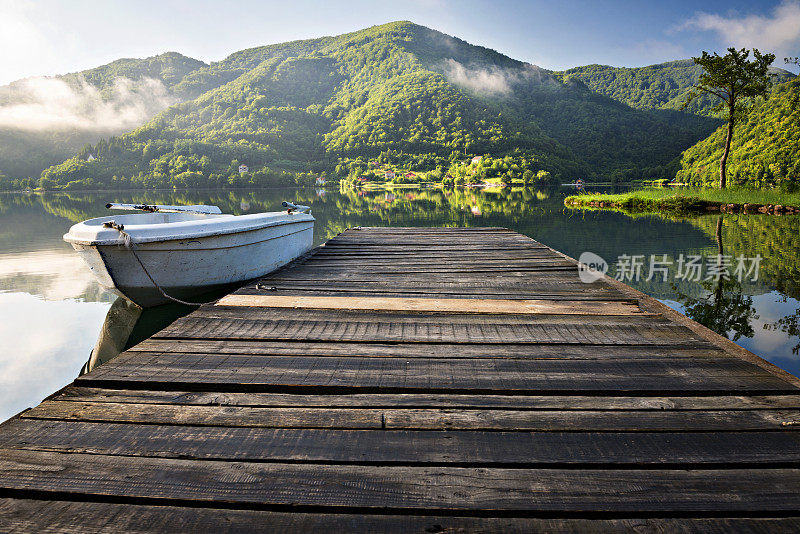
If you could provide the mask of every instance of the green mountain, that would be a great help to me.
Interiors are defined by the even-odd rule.
[[[106,137],[123,133],[140,125],[170,105],[200,93],[192,94],[189,87],[181,85],[179,90],[175,89],[187,74],[207,65],[202,62],[173,52],[144,59],[120,59],[97,68],[50,78],[28,78],[0,87],[0,173],[15,178],[39,175],[43,169],[74,155],[84,143],[95,143]]]
[[[59,78],[77,85],[82,80],[106,93],[114,87],[119,78],[135,81],[146,79],[159,80],[169,90],[174,90],[179,84],[181,89],[177,92],[189,96],[183,83],[188,75],[197,70],[207,66],[204,62],[183,55],[176,52],[168,52],[159,55],[143,59],[124,58],[96,68],[62,76]],[[197,91],[195,96],[201,92]]]
[[[790,81],[775,86],[768,99],[758,101],[752,107],[745,121],[736,125],[727,166],[729,184],[743,184],[755,187],[796,187],[800,181],[800,78],[796,77]],[[726,136],[726,129],[721,127],[711,135],[685,151],[682,156],[680,170],[677,175],[677,180],[696,184],[710,184],[718,182],[719,164]]]
[[[278,44],[240,51],[219,62],[187,72],[169,91],[187,101],[171,106],[134,131],[101,142],[41,174],[43,187],[261,185],[310,179],[311,173],[326,172],[342,176],[360,173],[373,161],[415,170],[445,169],[466,156],[489,154],[518,173],[548,171],[557,179],[608,177],[624,179],[673,175],[679,152],[711,133],[720,121],[673,110],[638,110],[593,91],[575,77],[565,77],[410,22],[396,22],[344,35]],[[246,164],[250,171],[240,175],[239,164]],[[86,162],[90,151],[97,159]]]
[[[687,95],[702,73],[702,67],[696,64],[690,58],[637,68],[624,68],[593,64],[567,70],[559,74],[565,79],[578,79],[593,90],[638,109],[668,109],[681,110]],[[716,105],[718,100],[710,96],[704,96],[692,102],[685,110],[696,114],[713,116],[712,108]],[[794,74],[786,70],[773,67],[771,71],[777,84],[793,78]]]

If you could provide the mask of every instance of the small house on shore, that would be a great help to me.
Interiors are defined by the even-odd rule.
[[[247,165],[243,164],[242,164],[238,167],[238,171],[240,175],[244,174],[248,172],[249,172],[249,168]]]
[[[384,176],[386,180],[391,180],[395,178],[395,172],[393,171],[386,171]]]

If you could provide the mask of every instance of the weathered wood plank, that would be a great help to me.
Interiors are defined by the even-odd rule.
[[[447,280],[412,277],[405,279],[351,281],[340,279],[331,281],[326,285],[324,281],[312,280],[319,288],[336,287],[342,289],[363,289],[384,290],[387,286],[406,291],[423,288],[429,291],[441,291],[460,290],[464,291],[480,289],[487,291],[499,292],[513,290],[561,290],[570,289],[576,292],[580,292],[585,288],[595,289],[600,288],[611,290],[600,283],[583,284],[579,279],[577,272],[561,271],[541,273],[537,276],[526,280],[516,279],[507,279],[491,280],[491,277],[476,276],[471,279],[464,277],[458,280]],[[304,287],[312,285],[302,281],[296,281],[288,278],[279,285],[290,287]]]
[[[290,270],[279,271],[263,278],[267,280],[285,278],[290,279],[301,279],[305,277],[326,277],[338,279],[339,276],[366,276],[378,274],[388,277],[409,275],[438,277],[469,278],[491,275],[511,277],[532,276],[532,273],[549,272],[572,272],[577,271],[575,265],[566,261],[553,260],[528,266],[487,266],[481,267],[471,263],[468,267],[463,264],[445,265],[431,264],[423,266],[412,266],[404,268],[390,265],[386,266],[354,265],[348,266],[332,264],[324,267],[309,265],[305,262]]]
[[[496,359],[491,357],[462,359],[437,358],[408,360],[404,358],[389,357],[377,359],[366,359],[355,357],[323,358],[299,355],[288,356],[222,355],[214,353],[184,354],[174,353],[142,353],[125,354],[107,368],[133,364],[146,366],[147,361],[153,362],[154,367],[169,365],[179,369],[196,368],[200,365],[220,370],[234,369],[251,374],[255,369],[307,373],[311,368],[324,372],[340,372],[344,375],[375,371],[380,371],[384,376],[393,375],[409,380],[437,380],[444,373],[448,382],[462,382],[466,380],[495,380],[501,376],[523,382],[526,378],[537,383],[544,374],[552,382],[562,379],[581,381],[587,374],[600,381],[604,375],[613,380],[625,376],[642,378],[653,375],[684,376],[689,384],[693,377],[704,379],[728,376],[740,377],[745,376],[769,378],[770,374],[747,362],[725,356],[705,359],[676,358],[608,359],[595,361],[563,359]]]
[[[652,315],[641,311],[636,304],[623,302],[613,302],[597,301],[589,303],[584,301],[512,300],[486,299],[434,299],[412,298],[386,298],[364,297],[360,298],[334,297],[284,296],[230,294],[217,302],[215,306],[230,306],[268,308],[299,308],[345,310],[422,312],[449,312],[487,314],[604,315],[639,315],[643,316]]]
[[[300,282],[334,282],[345,281],[353,283],[374,281],[378,273],[383,280],[389,283],[396,281],[433,282],[439,282],[455,284],[463,284],[473,282],[487,273],[467,273],[444,270],[435,271],[430,269],[420,272],[395,270],[391,271],[375,269],[369,270],[320,269],[300,272],[295,271],[267,277],[260,280],[260,285],[265,285],[269,282],[274,283],[283,281]],[[510,285],[531,276],[532,270],[526,271],[508,271],[500,273],[494,272],[490,274],[500,283]],[[548,275],[573,273],[574,269],[569,269],[559,266],[543,266],[533,270],[538,275]],[[247,287],[253,287],[252,283]]]
[[[573,359],[593,360],[608,359],[637,359],[672,358],[729,359],[729,355],[708,343],[698,342],[694,348],[686,348],[687,343],[680,346],[575,345],[565,346],[561,344],[461,344],[389,343],[347,343],[253,340],[173,339],[148,339],[128,350],[128,352],[189,353],[245,355],[323,356],[429,358],[481,358],[556,359],[560,360]]]
[[[700,339],[685,327],[659,324],[625,325],[605,325],[601,328],[585,323],[561,324],[502,324],[492,323],[480,324],[439,320],[435,317],[420,317],[418,323],[380,321],[378,316],[371,322],[355,322],[340,320],[300,320],[284,319],[270,320],[241,318],[233,320],[198,315],[188,316],[177,321],[157,334],[154,338],[190,338],[357,342],[450,343],[501,343],[512,340],[515,344],[538,343],[641,345],[696,342]],[[215,309],[213,313],[221,314],[224,308]]]
[[[766,467],[800,467],[800,432],[704,432],[658,433],[570,432],[394,431],[241,427],[184,426],[25,419],[12,420],[0,435],[0,448],[75,453],[190,459],[388,465],[431,465],[553,467],[653,466],[686,468],[691,466]]]
[[[490,283],[485,280],[459,281],[440,281],[411,279],[403,280],[381,280],[351,281],[342,279],[326,281],[313,280],[309,282],[303,281],[285,280],[279,283],[265,280],[261,284],[285,290],[294,288],[307,289],[312,287],[317,291],[344,291],[366,293],[370,291],[381,292],[430,293],[447,293],[452,292],[468,294],[482,294],[484,299],[493,299],[487,294],[548,292],[561,293],[569,291],[581,294],[585,288],[589,290],[589,294],[604,292],[619,298],[620,294],[614,294],[598,285],[579,286],[580,282],[569,278],[550,277],[546,279],[539,279],[531,283],[521,283],[515,280]],[[512,300],[530,300],[517,297]],[[597,297],[598,302],[604,300]]]
[[[351,269],[375,269],[399,271],[410,269],[439,269],[449,267],[460,268],[465,273],[476,272],[481,269],[494,268],[501,270],[529,269],[538,267],[556,265],[562,266],[566,264],[556,258],[530,258],[523,260],[476,258],[470,260],[467,268],[463,260],[449,259],[433,262],[423,259],[413,260],[387,259],[366,262],[362,259],[353,258],[349,259],[316,258],[312,257],[303,264],[304,269],[310,270],[326,268]],[[598,286],[606,287],[603,282],[593,282]],[[577,267],[574,267],[574,272],[577,279]]]
[[[209,508],[191,508],[98,502],[45,501],[17,499],[0,499],[0,529],[14,534],[22,532],[116,534],[120,532],[216,532],[260,533],[265,532],[302,532],[307,534],[341,532],[420,533],[478,534],[502,532],[506,534],[545,532],[555,534],[625,532],[636,532],[700,534],[730,532],[746,532],[750,534],[771,534],[800,531],[800,518],[731,518],[695,519],[673,518],[608,519],[474,517],[311,513]]]
[[[754,410],[694,411],[689,415],[680,411],[637,412],[627,411],[596,411],[508,410],[388,408],[374,409],[344,408],[289,408],[226,406],[171,405],[75,401],[46,401],[21,415],[25,419],[43,419],[106,422],[151,423],[182,425],[281,428],[322,428],[355,429],[555,431],[619,431],[634,432],[657,431],[699,431],[800,430],[800,410]]]
[[[442,233],[450,235],[457,234],[498,234],[500,235],[507,234],[524,237],[520,234],[504,227],[476,226],[396,226],[360,226],[348,228],[345,232],[339,234],[333,239],[343,236],[376,235],[389,234],[394,235],[409,234],[413,235],[418,234],[433,234]]]
[[[111,389],[71,386],[52,398],[55,402],[60,400],[97,402],[251,406],[296,407],[329,407],[398,408],[402,407],[425,408],[479,408],[483,409],[506,408],[522,410],[757,410],[800,409],[800,395],[772,395],[750,396],[733,395],[717,396],[674,396],[670,397],[630,396],[615,396],[511,395],[361,394],[338,395],[287,394],[277,393],[227,393],[215,391],[207,392]]]
[[[316,387],[325,389],[358,388],[387,393],[401,392],[508,393],[522,394],[540,391],[570,393],[593,392],[670,394],[674,392],[705,392],[794,393],[797,389],[785,381],[757,368],[751,369],[747,363],[735,360],[706,361],[683,359],[618,361],[478,359],[432,359],[291,357],[239,356],[208,354],[158,354],[132,353],[121,356],[76,381],[80,384],[106,387],[110,382],[131,383],[157,383],[183,387],[189,384],[212,384],[221,389],[249,385],[267,388],[258,390],[277,392],[281,388]]]
[[[323,255],[315,255],[304,264],[310,269],[331,266],[350,267],[397,268],[405,265],[426,266],[436,265],[440,267],[451,265],[459,265],[472,264],[489,266],[522,267],[536,267],[556,265],[565,266],[554,257],[531,255],[522,256],[518,255],[472,256],[456,258],[454,253],[444,251],[439,254],[454,254],[450,258],[440,262],[432,263],[430,258],[427,254],[414,255],[398,254],[383,256],[369,256],[352,254],[344,255],[327,254]],[[571,270],[564,270],[540,273],[548,278],[574,278],[574,282],[580,283],[577,267],[573,265]],[[490,277],[474,275],[473,280],[477,282]],[[604,286],[602,279],[597,285]],[[536,280],[528,280],[527,283],[532,283]],[[470,274],[469,270],[464,274]]]
[[[370,247],[363,244],[355,244],[348,246],[327,246],[319,248],[314,252],[313,259],[318,260],[324,258],[384,258],[382,259],[409,257],[416,259],[430,259],[431,255],[440,254],[448,254],[453,256],[447,259],[464,258],[484,258],[488,259],[507,258],[514,260],[530,258],[536,259],[543,258],[550,258],[554,259],[558,256],[547,248],[524,245],[501,245],[488,243],[480,245],[464,246],[463,242],[454,241],[450,243],[417,247],[411,246],[376,246]]]
[[[472,260],[468,265],[461,261],[425,262],[404,262],[396,261],[372,262],[337,260],[321,260],[309,261],[302,264],[302,272],[318,272],[324,270],[369,272],[371,271],[397,273],[408,271],[424,273],[431,271],[436,272],[443,272],[447,270],[467,276],[486,276],[485,270],[490,269],[499,273],[510,272],[525,272],[550,267],[561,267],[570,266],[570,264],[554,259],[531,260],[512,262],[505,260]],[[577,268],[571,264],[572,271],[562,269],[549,273],[541,274],[568,274],[572,272],[577,274]],[[275,274],[283,274],[292,271],[284,271]],[[606,287],[602,284],[594,283],[599,286]]]
[[[612,513],[742,513],[795,515],[800,506],[800,469],[604,470],[526,469],[333,465],[225,462],[57,453],[6,449],[0,453],[0,487],[6,490],[90,494],[97,496],[160,499],[197,503],[235,503],[268,506],[284,511],[302,506],[354,512],[423,511],[430,513],[477,512]]]
[[[300,322],[319,321],[357,324],[388,323],[392,324],[399,323],[415,325],[421,322],[454,325],[500,325],[504,326],[529,325],[590,328],[612,326],[667,328],[676,329],[675,325],[657,314],[604,315],[572,316],[568,314],[504,314],[449,312],[430,312],[394,310],[345,310],[302,308],[256,308],[237,306],[213,305],[201,309],[191,314],[191,318],[212,318],[236,321],[243,319],[268,321],[285,320]],[[259,296],[273,296],[274,292],[260,291]],[[633,304],[629,300],[623,301],[615,301],[625,305]],[[686,328],[676,327],[681,332],[691,332]],[[328,297],[336,300],[343,297]],[[287,295],[287,299],[297,296]],[[474,301],[480,303],[482,299]],[[179,323],[185,319],[178,319]]]
[[[457,288],[437,290],[416,288],[412,289],[400,289],[389,287],[378,289],[341,288],[334,285],[326,287],[320,287],[312,283],[305,285],[277,285],[265,282],[266,286],[277,292],[272,294],[319,296],[342,296],[405,297],[447,298],[480,299],[488,298],[499,299],[543,299],[556,300],[561,299],[574,301],[579,300],[629,300],[610,290],[599,288],[588,287],[579,293],[569,288],[559,289],[551,287],[527,289],[523,291],[512,289],[493,290],[485,288],[466,288],[462,290]],[[245,287],[237,291],[237,294],[263,294],[263,289]]]

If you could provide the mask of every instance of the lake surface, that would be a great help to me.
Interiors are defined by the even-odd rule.
[[[719,214],[681,220],[652,216],[632,218],[618,213],[564,209],[563,198],[572,192],[567,187],[545,190],[524,189],[479,191],[426,189],[378,192],[301,189],[269,189],[250,191],[82,193],[37,195],[0,194],[0,347],[0,421],[34,405],[75,378],[91,353],[116,296],[101,289],[80,259],[61,238],[71,225],[87,218],[109,214],[104,205],[108,201],[172,204],[216,204],[225,212],[238,214],[277,210],[284,199],[311,205],[316,218],[315,245],[353,226],[503,226],[530,236],[575,258],[588,251],[606,260],[611,275],[625,276],[626,282],[734,340],[740,345],[796,375],[800,375],[800,263],[800,217],[724,215],[717,238]],[[133,340],[165,325],[187,309],[170,307],[141,316]],[[721,257],[730,259],[731,280],[716,275],[708,266],[722,248]],[[739,281],[734,273],[738,256],[748,269],[760,255],[757,280],[751,271]],[[703,264],[700,281],[685,275],[691,262]],[[636,263],[642,263],[640,280],[632,279]],[[119,303],[110,315],[119,315]]]

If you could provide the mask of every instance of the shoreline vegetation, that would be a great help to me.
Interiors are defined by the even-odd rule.
[[[787,215],[800,214],[800,192],[785,192],[778,190],[760,190],[745,188],[711,189],[701,188],[683,188],[679,190],[659,188],[650,188],[615,194],[590,192],[566,197],[563,204],[568,208],[587,209],[605,209],[634,214],[662,212],[685,215],[713,212],[756,214]]]

